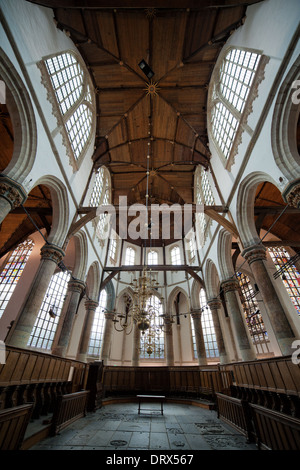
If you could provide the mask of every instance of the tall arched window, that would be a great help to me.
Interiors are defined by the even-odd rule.
[[[163,307],[159,299],[156,295],[152,295],[147,302],[147,308],[150,306],[154,306],[155,314],[152,318],[151,324],[149,329],[145,331],[145,334],[141,335],[140,344],[140,357],[147,359],[160,359],[164,358],[164,334],[159,327],[160,321],[160,317],[163,313]]]
[[[269,352],[269,340],[268,336],[262,317],[257,300],[256,299],[255,292],[251,284],[249,277],[242,272],[238,272],[237,276],[241,289],[242,297],[241,299],[246,321],[249,331],[251,337],[255,348],[258,354],[263,354]]]
[[[28,346],[45,349],[51,349],[57,327],[64,302],[67,293],[68,283],[70,279],[70,273],[66,271],[55,273],[52,277],[44,298],[37,318],[33,328],[28,342]]]
[[[147,257],[147,261],[149,265],[159,264],[158,263],[158,255],[157,251],[154,250],[150,250],[148,253]]]
[[[195,196],[196,204],[201,205],[214,205],[215,203],[214,197],[208,177],[208,172],[203,169],[200,165],[196,170],[195,179]],[[196,223],[199,241],[201,246],[204,244],[206,236],[206,230],[210,223],[211,223],[211,219],[203,212],[196,213]]]
[[[58,55],[47,58],[39,64],[42,74],[42,80],[48,91],[48,95],[52,103],[53,108],[60,125],[63,124],[63,132],[64,142],[68,150],[69,156],[73,157],[72,164],[74,169],[78,169],[76,162],[82,157],[87,146],[91,141],[94,124],[95,103],[91,91],[92,83],[88,73],[82,60],[71,51],[62,53]]]
[[[125,261],[125,265],[134,265],[135,263],[135,251],[132,247],[128,247],[126,248]]]
[[[269,247],[268,251],[277,269],[277,275],[281,275],[282,280],[292,302],[295,308],[300,316],[300,273],[289,254],[284,247]]]
[[[110,179],[108,170],[104,167],[101,167],[97,170],[89,203],[90,207],[98,207],[102,205],[110,205]],[[106,231],[108,227],[109,215],[104,213],[102,213],[97,217],[95,225],[97,235],[101,244],[103,240],[108,234]]]
[[[34,242],[30,239],[27,240],[19,244],[16,249],[11,252],[5,265],[0,275],[0,318],[1,318],[9,301],[18,282],[22,274],[25,267],[27,261],[31,253],[34,246]]]
[[[266,63],[266,56],[262,61],[262,57],[259,52],[234,48],[230,48],[223,59],[221,63],[214,71],[212,77],[209,95],[209,109],[211,117],[208,124],[211,136],[224,159],[227,161],[226,168],[230,168],[237,150],[243,130],[247,127],[247,120],[248,116],[252,110],[251,104],[257,95],[257,86],[263,77],[263,73],[258,73],[259,67],[263,68]]]
[[[99,305],[95,312],[94,319],[92,327],[88,350],[88,355],[95,356],[99,357],[101,349],[104,329],[105,319],[105,310],[107,306],[107,293],[105,289],[103,289],[100,294]]]
[[[219,353],[216,338],[214,326],[211,311],[207,304],[205,289],[204,291],[203,287],[200,291],[200,305],[202,309],[201,321],[204,339],[205,348],[206,350],[206,354],[208,358],[214,358],[219,357]]]
[[[174,265],[180,265],[181,263],[181,257],[180,250],[178,246],[176,246],[172,248],[170,253],[171,255],[171,264]]]

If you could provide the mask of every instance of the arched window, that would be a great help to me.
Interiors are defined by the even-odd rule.
[[[135,251],[132,247],[128,247],[126,248],[125,261],[125,265],[134,265],[135,263]]]
[[[70,279],[70,273],[66,271],[55,273],[52,277],[44,298],[37,318],[33,328],[28,342],[28,346],[45,349],[51,349],[57,327],[65,298],[67,293],[68,283]]]
[[[150,327],[149,329],[145,331],[145,334],[141,335],[140,346],[140,357],[147,359],[160,359],[164,358],[164,334],[159,327],[160,321],[160,317],[163,313],[163,307],[159,299],[156,295],[152,295],[147,302],[147,307],[152,306],[155,311],[155,315],[153,315]]]
[[[158,263],[158,255],[157,251],[153,250],[151,250],[148,252],[147,261],[149,265],[159,264]]]
[[[199,166],[196,171],[195,178],[195,196],[196,204],[201,205],[214,205],[215,203],[214,197],[208,177],[208,172],[203,168]],[[211,219],[203,212],[196,213],[196,219],[197,233],[198,231],[200,245],[203,246],[206,238],[206,230],[210,223],[211,223]]]
[[[281,275],[282,280],[291,300],[299,315],[300,315],[300,273],[289,254],[284,247],[269,247],[268,251],[277,269],[277,276]]]
[[[108,170],[104,167],[100,167],[97,171],[94,181],[94,183],[89,203],[91,207],[98,207],[102,205],[110,205],[110,179]],[[97,235],[99,239],[100,243],[103,243],[103,239],[109,235],[107,232],[108,227],[109,215],[104,213],[102,213],[97,217],[95,226]]]
[[[171,249],[171,264],[174,265],[180,265],[181,263],[181,259],[180,250],[178,246],[176,246]]]
[[[109,257],[110,257],[112,261],[116,261],[117,245],[117,240],[114,238],[113,237],[110,241]]]
[[[241,134],[247,126],[247,118],[252,109],[251,104],[257,95],[257,88],[259,81],[263,79],[263,74],[258,72],[261,62],[264,66],[266,59],[262,60],[261,54],[256,51],[252,51],[235,48],[230,48],[222,61],[220,66],[216,68],[212,76],[208,107],[210,112],[211,117],[208,124],[211,136],[224,159],[227,161],[226,168],[230,168],[237,150],[240,140]],[[257,86],[253,87],[255,81]]]
[[[103,289],[100,294],[99,305],[95,312],[94,319],[92,327],[88,350],[88,355],[95,356],[99,357],[101,349],[104,329],[105,319],[105,310],[107,306],[107,293],[105,289]]]
[[[0,318],[1,318],[11,297],[16,286],[22,274],[25,267],[27,261],[31,253],[34,246],[34,242],[30,239],[29,239],[24,242],[19,244],[16,249],[11,252],[5,265],[0,275]]]
[[[255,348],[258,354],[263,354],[269,352],[269,340],[268,335],[266,330],[255,294],[254,290],[247,275],[241,272],[237,272],[237,276],[241,289],[242,297],[241,299],[246,321],[249,331],[251,337]]]
[[[74,169],[78,169],[76,163],[82,156],[87,146],[91,141],[94,120],[93,117],[95,110],[94,100],[91,91],[92,84],[84,63],[72,52],[65,52],[58,55],[47,58],[39,64],[42,74],[43,82],[46,87],[54,109],[55,114],[59,121],[59,125],[63,124],[64,134],[64,142],[68,150],[69,156],[73,157],[72,165]]]
[[[200,291],[200,305],[202,309],[201,321],[204,339],[205,348],[206,350],[206,354],[208,358],[214,358],[219,357],[219,353],[216,338],[214,326],[211,311],[207,304],[205,290],[202,288]]]

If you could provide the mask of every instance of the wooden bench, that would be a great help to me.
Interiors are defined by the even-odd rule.
[[[5,409],[0,411],[0,450],[19,450],[21,446],[25,433],[26,429],[32,413],[33,407],[32,403],[22,405]]]
[[[163,414],[163,404],[165,400],[165,396],[163,395],[137,395],[138,401],[138,414],[140,414],[141,408],[141,403],[148,402],[160,402],[161,407],[160,409],[162,416]],[[152,409],[142,408],[145,410],[152,411]]]

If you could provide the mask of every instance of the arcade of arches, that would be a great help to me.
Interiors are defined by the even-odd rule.
[[[55,397],[90,390],[82,406],[97,410],[107,399],[134,398],[139,391],[211,404],[226,421],[267,449],[284,448],[284,436],[291,432],[290,447],[300,449],[300,198],[299,113],[300,109],[299,10],[298,0],[267,0],[199,2],[185,0],[153,2],[151,8],[143,1],[108,1],[0,0],[0,347],[0,413],[7,424],[12,422],[11,412],[33,402],[30,412],[33,419],[56,409]],[[146,304],[152,315],[144,332],[132,318],[138,283],[146,267],[154,281]],[[242,415],[245,401],[257,424],[259,412],[268,430],[275,421],[280,430],[277,444],[257,427],[235,421],[237,410]],[[51,393],[59,382],[61,389]]]

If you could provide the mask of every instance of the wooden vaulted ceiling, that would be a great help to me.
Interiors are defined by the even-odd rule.
[[[219,54],[231,33],[243,25],[248,5],[259,2],[238,0],[173,0],[153,0],[150,5],[145,0],[116,0],[112,2],[101,0],[37,0],[32,2],[52,9],[57,28],[65,31],[75,43],[87,66],[96,92],[97,112],[97,128],[93,161],[95,170],[103,164],[110,170],[112,182],[112,202],[117,205],[121,196],[127,196],[128,204],[137,203],[145,204],[147,159],[148,147],[150,158],[149,191],[150,203],[184,204],[193,202],[194,173],[198,164],[208,169],[210,162],[210,154],[208,146],[206,105],[211,74]],[[36,229],[20,209],[11,213],[2,224],[0,232],[1,256]],[[49,231],[51,224],[51,198],[48,188],[38,187],[31,192],[25,205],[38,226]],[[4,106],[1,110],[1,171],[4,171],[13,149],[13,131],[7,111]],[[143,58],[155,73],[150,81],[138,65]],[[286,237],[298,241],[297,230],[292,227]],[[271,224],[271,219],[264,218],[265,226]],[[267,183],[263,191],[271,188]]]

